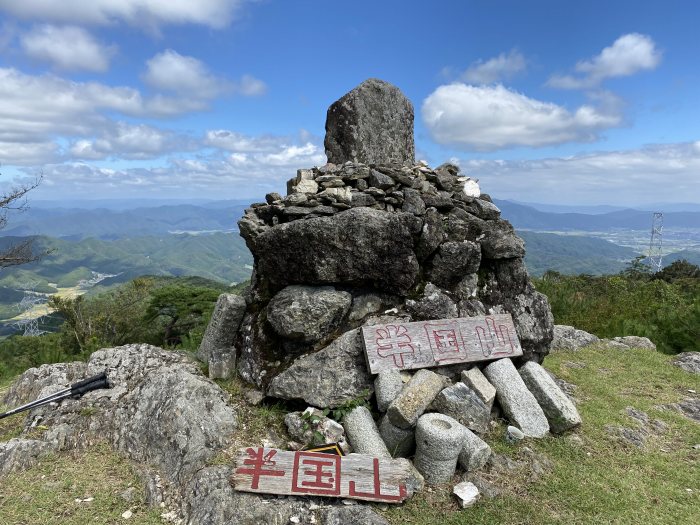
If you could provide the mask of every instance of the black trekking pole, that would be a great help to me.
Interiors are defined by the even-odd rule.
[[[63,399],[71,397],[77,399],[86,393],[91,391],[110,387],[107,378],[106,371],[102,373],[75,383],[69,387],[48,396],[44,397],[11,410],[4,413],[0,414],[0,419],[53,402],[59,401]]]

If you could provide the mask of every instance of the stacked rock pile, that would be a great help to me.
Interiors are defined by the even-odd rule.
[[[405,383],[407,373],[390,370],[380,371],[375,380],[377,409],[383,413],[377,426],[366,407],[355,408],[344,420],[344,426],[350,443],[355,451],[383,457],[407,457],[415,455],[414,464],[428,483],[446,482],[451,479],[458,464],[465,472],[472,472],[484,466],[491,455],[491,447],[481,438],[491,430],[490,421],[500,412],[527,437],[540,438],[552,433],[559,434],[575,428],[582,423],[576,407],[540,364],[529,362],[517,369],[510,359],[505,358],[487,364],[482,371],[476,366],[461,372],[462,381],[453,383],[446,377],[426,369],[419,370]]]
[[[242,377],[275,398],[302,399],[316,406],[336,406],[374,388],[367,373],[356,329],[363,325],[396,319],[411,321],[501,313],[511,313],[524,353],[522,360],[542,361],[552,338],[553,319],[546,298],[533,289],[523,262],[524,244],[487,195],[480,193],[478,183],[461,174],[457,165],[444,164],[435,169],[413,159],[413,107],[395,86],[373,79],[363,83],[331,106],[327,122],[326,148],[330,162],[324,166],[300,170],[288,184],[288,195],[268,194],[265,202],[250,205],[238,226],[254,257],[254,269],[245,311],[235,343],[239,357],[237,368]],[[217,369],[234,370],[231,363]],[[380,142],[367,137],[383,137]]]
[[[553,333],[553,321],[547,299],[533,289],[523,262],[524,244],[478,184],[449,162],[434,169],[414,158],[412,105],[395,86],[370,78],[333,104],[328,111],[325,146],[329,162],[324,166],[301,170],[287,183],[287,196],[270,192],[264,202],[252,204],[239,222],[239,229],[254,257],[254,270],[245,302],[221,301],[220,305],[236,314],[215,313],[215,319],[227,319],[228,339],[200,349],[200,356],[210,362],[210,372],[224,375],[234,370],[268,397],[305,402],[320,409],[343,407],[374,396],[381,416],[378,426],[367,407],[354,408],[343,420],[348,441],[355,451],[382,457],[415,456],[415,464],[431,483],[451,478],[457,464],[469,472],[484,466],[491,449],[481,438],[490,428],[491,417],[501,412],[527,436],[537,437],[571,428],[581,422],[570,402],[538,364],[548,352]],[[504,358],[483,368],[455,365],[410,373],[390,369],[373,378],[368,371],[360,330],[363,326],[493,314],[510,313],[524,354],[514,362]],[[298,424],[304,414],[296,413],[293,433],[303,437]]]

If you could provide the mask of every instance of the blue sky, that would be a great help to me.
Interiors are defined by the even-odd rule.
[[[398,1],[166,0],[0,0],[0,159],[5,185],[43,173],[42,185],[31,193],[34,198],[235,198],[259,200],[269,191],[281,191],[298,168],[324,164],[323,135],[327,106],[366,78],[378,77],[398,85],[414,104],[417,156],[436,166],[448,159],[459,163],[465,173],[480,179],[483,190],[498,198],[547,203],[643,205],[654,202],[700,202],[700,70],[698,66],[700,5],[696,2]]]

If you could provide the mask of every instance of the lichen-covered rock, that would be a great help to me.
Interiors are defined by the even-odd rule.
[[[528,362],[519,369],[519,373],[529,390],[535,397],[546,415],[552,433],[561,433],[581,425],[581,418],[575,406],[542,366],[534,362]]]
[[[283,289],[274,296],[267,307],[267,318],[277,334],[288,339],[313,343],[323,339],[331,333],[341,322],[345,317],[351,305],[352,297],[350,293],[338,290],[332,287],[318,287],[294,285]]]
[[[413,428],[405,429],[394,426],[385,414],[380,420],[378,428],[381,436],[388,450],[393,457],[407,457],[411,455],[415,447],[415,432]]]
[[[672,364],[681,368],[691,373],[700,374],[700,352],[684,352],[679,354],[673,359]]]
[[[419,267],[414,250],[413,236],[421,221],[411,214],[393,213],[367,208],[354,208],[330,217],[322,217],[280,224],[267,230],[259,236],[252,251],[257,263],[258,272],[274,286],[279,288],[292,284],[344,284],[356,286],[369,286],[392,293],[404,294],[415,284]]]
[[[413,127],[414,113],[412,104],[397,87],[378,79],[368,79],[332,104],[327,111],[325,146],[328,162],[342,164],[348,161],[369,164],[398,164],[413,165],[415,157]]]
[[[554,325],[553,332],[553,339],[551,345],[552,348],[558,350],[568,350],[575,351],[595,343],[600,340],[597,336],[571,326],[563,325]]]
[[[366,368],[359,329],[354,329],[343,334],[322,350],[298,358],[287,369],[280,373],[270,382],[267,394],[271,396],[286,399],[302,399],[311,405],[318,407],[337,407],[348,401],[364,396],[368,399],[373,390],[372,380]]]
[[[10,473],[23,470],[33,465],[43,456],[53,451],[57,448],[53,443],[41,440],[25,439],[19,439],[15,438],[5,442],[0,442],[0,479]]]
[[[404,387],[400,371],[394,368],[380,370],[376,377],[374,383],[377,406],[380,412],[386,412],[387,408],[400,393]]]
[[[484,433],[488,430],[488,426],[490,419],[490,409],[479,397],[476,393],[463,383],[459,382],[442,390],[433,401],[430,408],[436,411],[449,416],[453,418],[469,429],[479,433]]]
[[[343,419],[343,426],[354,452],[371,456],[382,458],[392,458],[380,434],[377,426],[370,411],[365,406],[358,406],[350,411]]]
[[[545,415],[534,396],[528,389],[510,359],[505,358],[493,362],[484,368],[484,374],[492,385],[496,388],[498,402],[510,421],[522,431],[526,436],[539,438],[547,435],[549,431],[549,424]]]
[[[90,376],[106,370],[111,388],[90,392],[78,400],[66,399],[58,407],[44,406],[30,412],[29,418],[41,417],[43,426],[47,428],[42,438],[56,449],[83,447],[99,439],[111,443],[114,448],[134,460],[157,469],[169,483],[182,484],[227,445],[237,425],[235,410],[227,404],[228,396],[220,387],[202,375],[197,364],[189,356],[146,345],[128,345],[121,347],[102,349],[92,354],[83,375]],[[65,386],[66,365],[46,365],[38,376],[34,368],[24,373],[17,383],[26,385],[26,392],[36,392],[38,384],[44,384],[43,392]],[[71,381],[84,378],[75,376]]]
[[[3,400],[4,405],[14,407],[26,404],[39,398],[42,392],[46,392],[47,388],[57,391],[85,378],[87,367],[85,362],[71,362],[67,363],[46,364],[39,367],[26,370],[20,377],[13,382]]]
[[[476,272],[479,268],[481,257],[479,245],[473,242],[467,240],[460,242],[453,241],[442,243],[432,261],[432,265],[429,271],[429,278],[438,285],[444,288],[452,288],[468,274]]]
[[[399,395],[389,406],[387,411],[387,415],[392,424],[398,427],[406,429],[410,428],[416,425],[418,418],[422,415],[445,385],[445,378],[435,373],[425,369],[422,369],[417,371]]]
[[[231,487],[230,478],[233,472],[231,466],[220,465],[207,467],[198,471],[183,491],[185,497],[182,506],[187,525],[226,525],[234,523],[238,525],[282,524],[292,523],[291,518],[296,517],[299,523],[309,524],[317,520],[314,512],[309,509],[310,503],[304,498],[287,497],[283,498],[264,498],[257,494],[236,491]]]
[[[407,300],[405,304],[407,310],[411,315],[414,320],[427,320],[453,318],[458,317],[458,310],[457,306],[453,300],[439,288],[428,282],[422,294],[417,300]]]

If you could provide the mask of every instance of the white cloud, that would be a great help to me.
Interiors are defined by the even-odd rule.
[[[105,72],[109,67],[109,62],[116,49],[111,46],[104,46],[94,39],[90,33],[81,28],[73,26],[60,27],[49,25],[43,25],[34,28],[28,33],[21,37],[21,44],[26,54],[35,59],[50,62],[60,69],[69,70],[84,70],[98,72]]]
[[[201,101],[211,99],[225,92],[235,92],[244,96],[258,96],[266,93],[267,87],[264,82],[250,75],[243,75],[240,81],[235,83],[219,78],[212,74],[204,63],[193,57],[182,55],[173,50],[169,49],[156,55],[147,62],[147,70],[142,76],[142,80],[153,88]]]
[[[485,62],[481,60],[475,62],[463,73],[461,78],[466,82],[478,84],[488,84],[511,78],[526,69],[526,61],[523,55],[518,51],[514,49],[507,53],[502,53],[497,56]]]
[[[0,9],[20,18],[60,22],[92,24],[102,25],[120,21],[139,26],[157,26],[163,24],[198,24],[218,28],[226,27],[244,2],[244,0],[87,0],[0,0]]]
[[[261,199],[264,194],[273,191],[284,192],[286,181],[295,175],[297,168],[325,164],[326,158],[321,143],[304,142],[288,137],[264,137],[246,136],[233,132],[228,132],[230,141],[217,143],[232,146],[226,149],[216,149],[206,152],[199,151],[188,156],[179,155],[168,160],[167,166],[150,168],[105,169],[82,162],[70,162],[43,166],[44,184],[36,190],[35,198],[40,198],[44,191],[54,197],[58,194],[79,197],[94,197],[108,190],[111,197],[127,197],[147,191],[158,192],[160,196],[181,197],[185,191],[189,197],[242,198]],[[98,140],[73,143],[74,152],[89,160],[105,158]],[[219,130],[204,141],[211,147],[224,136],[225,130]],[[154,149],[158,147],[159,141],[154,139]]]
[[[657,48],[655,43],[649,36],[631,32],[620,37],[610,46],[603,49],[601,53],[591,59],[578,62],[575,69],[582,76],[564,75],[554,75],[548,80],[547,85],[558,88],[567,89],[585,89],[598,86],[606,78],[629,76],[641,71],[655,69],[661,61],[662,53]]]
[[[131,159],[153,159],[175,151],[187,151],[199,148],[198,144],[192,139],[178,135],[172,132],[155,128],[144,124],[135,125],[122,122],[118,122],[114,125],[102,130],[101,136],[91,139],[80,139],[71,144],[69,151],[70,155],[73,159],[89,160],[102,160],[108,158]]]
[[[272,136],[261,136],[253,137],[229,130],[210,130],[205,133],[204,142],[205,145],[232,152],[251,153],[270,153],[279,150],[281,144],[288,142],[288,139]]]
[[[460,164],[464,173],[480,179],[482,189],[497,198],[536,202],[558,202],[564,204],[602,204],[606,203],[631,206],[655,202],[683,202],[700,201],[700,186],[697,182],[697,175],[700,171],[700,149],[697,143],[688,143],[653,145],[638,149],[583,154],[565,158],[550,158],[534,160],[461,160]]]
[[[205,64],[193,57],[181,55],[170,49],[156,55],[147,62],[147,69],[142,78],[150,86],[157,89],[190,96],[200,99],[212,99],[226,89],[226,83],[211,74]]]
[[[244,96],[257,96],[264,95],[268,89],[266,84],[262,81],[250,75],[246,74],[241,79],[237,86],[237,91]]]
[[[75,82],[50,74],[34,76],[25,74],[12,68],[0,68],[0,163],[21,165],[46,163],[49,151],[57,154],[56,137],[94,142],[93,137],[103,138],[106,129],[110,134],[116,125],[113,119],[115,113],[128,116],[153,118],[173,116],[207,108],[207,102],[194,94],[184,95],[143,97],[139,91],[129,87],[111,86],[94,82]],[[90,150],[84,142],[75,146],[75,150],[94,155],[107,151],[94,145]],[[139,140],[148,145],[147,137],[140,136]],[[108,140],[115,141],[117,136],[113,134]],[[31,155],[33,149],[37,154]]]
[[[476,87],[458,83],[438,87],[423,103],[422,110],[423,119],[433,138],[440,143],[453,145],[467,150],[487,151],[516,146],[536,147],[575,141],[591,141],[596,139],[598,132],[604,129],[620,125],[622,120],[619,114],[588,105],[581,106],[572,112],[556,104],[540,101],[508,89],[501,85]]]

